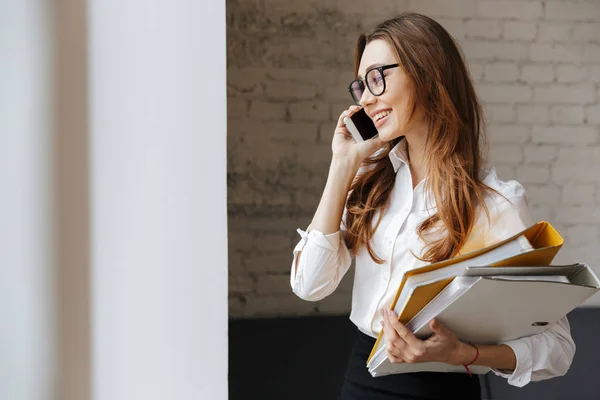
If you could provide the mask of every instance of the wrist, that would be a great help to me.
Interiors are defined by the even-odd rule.
[[[361,163],[357,158],[352,156],[346,155],[338,155],[334,154],[331,159],[331,167],[342,167],[349,170],[353,170],[358,171]]]
[[[452,355],[449,363],[453,365],[466,365],[472,362],[475,358],[478,352],[476,348],[473,345],[459,341]]]
[[[331,161],[329,173],[337,177],[342,178],[346,181],[351,182],[355,177],[360,167],[360,162],[356,162],[356,160],[350,157],[342,156],[334,156]]]

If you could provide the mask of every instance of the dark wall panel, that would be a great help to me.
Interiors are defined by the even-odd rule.
[[[253,399],[268,400],[335,400],[342,382],[348,356],[354,340],[355,328],[346,316],[253,319],[231,319],[229,326],[229,388],[231,400]],[[565,376],[541,382],[530,383],[523,388],[511,387],[506,380],[489,373],[482,382],[485,398],[520,400],[589,399],[600,399],[600,347],[597,342],[600,337],[600,308],[575,309],[569,316],[573,336],[578,347],[571,370]]]

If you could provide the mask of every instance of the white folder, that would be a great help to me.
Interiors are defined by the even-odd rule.
[[[477,344],[495,344],[539,333],[544,331],[600,290],[600,282],[588,264],[575,264],[556,266],[498,267],[470,267],[460,276],[456,278],[405,325],[418,337],[424,339],[432,334],[429,325],[430,320],[434,317],[454,332],[464,342],[470,341]],[[412,364],[392,364],[387,358],[368,369],[373,377],[401,373],[424,371],[456,372],[467,373],[464,367],[435,362]],[[470,366],[471,373],[484,374],[491,369],[483,366]]]

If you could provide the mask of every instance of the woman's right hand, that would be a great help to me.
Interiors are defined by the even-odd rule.
[[[339,118],[334,133],[332,141],[332,146],[333,158],[345,159],[350,161],[358,167],[363,160],[370,156],[383,146],[384,143],[377,136],[364,142],[356,143],[351,134],[345,126],[344,119],[347,115],[349,117],[359,110],[359,106],[353,105],[342,113]]]

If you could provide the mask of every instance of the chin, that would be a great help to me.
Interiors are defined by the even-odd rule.
[[[384,133],[380,133],[379,135],[379,139],[383,142],[388,142],[392,140],[394,138],[389,137],[388,135]]]
[[[403,135],[402,134],[402,133],[397,131],[396,129],[389,129],[389,127],[383,127],[381,131],[379,133],[379,138],[384,142],[388,142],[393,140]]]

